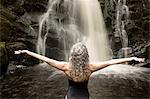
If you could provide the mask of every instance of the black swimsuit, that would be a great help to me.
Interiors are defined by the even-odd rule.
[[[80,82],[75,82],[71,80],[69,80],[69,87],[67,95],[67,99],[89,99],[89,94],[87,84],[88,86],[88,81]]]

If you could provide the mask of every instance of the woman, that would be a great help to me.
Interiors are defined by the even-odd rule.
[[[68,99],[89,99],[89,94],[87,86],[90,75],[94,72],[108,66],[115,64],[131,61],[133,60],[141,62],[144,62],[144,59],[142,58],[130,57],[132,58],[115,59],[108,61],[97,63],[89,63],[89,57],[87,49],[85,45],[81,43],[76,43],[72,48],[70,54],[69,62],[63,62],[57,61],[53,59],[48,58],[44,56],[31,52],[27,50],[23,50],[15,51],[15,54],[27,54],[41,60],[46,62],[50,65],[58,69],[63,71],[66,75],[68,77],[69,83],[69,87],[68,91],[67,96]]]

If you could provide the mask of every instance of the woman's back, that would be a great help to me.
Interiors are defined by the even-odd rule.
[[[88,81],[89,78],[92,73],[92,72],[88,67],[87,65],[85,69],[84,67],[82,71],[81,71],[77,69],[71,68],[69,65],[70,69],[66,71],[65,72],[65,73],[69,80],[71,80],[75,82],[81,82]]]

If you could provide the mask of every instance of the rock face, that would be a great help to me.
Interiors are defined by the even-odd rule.
[[[11,11],[2,6],[1,7],[1,16],[0,14],[1,21],[1,25],[2,23],[0,30],[1,34],[0,35],[0,40],[6,42],[6,47],[8,50],[9,56],[10,60],[15,60],[13,53],[14,53],[14,50],[23,49],[28,49],[35,50],[36,36],[36,34],[31,33],[33,32],[32,29],[29,24],[27,24],[19,17]]]
[[[38,26],[38,21],[36,16],[40,16],[42,12],[43,12],[46,10],[47,2],[49,1],[45,0],[41,1],[35,0],[37,1],[23,0],[1,0],[0,5],[1,12],[0,17],[1,26],[0,29],[0,41],[6,42],[6,46],[8,50],[10,61],[16,61],[17,63],[18,58],[13,54],[15,50],[23,49],[27,49],[35,52],[36,51],[36,47]],[[30,57],[26,57],[26,59],[25,60],[21,60],[18,62],[19,64],[30,65],[37,63],[38,62],[34,59]],[[30,14],[31,13],[33,14]]]
[[[68,86],[68,82],[66,77],[63,72],[57,70],[53,68],[52,68],[46,64],[42,64],[40,65],[21,69],[21,68],[16,69],[13,74],[11,74],[7,76],[6,77],[2,83],[2,90],[1,97],[4,98],[46,98],[46,99],[51,97],[53,99],[64,99],[65,96],[67,92]],[[150,73],[150,69],[147,69],[139,67],[133,67],[125,65],[114,65],[101,70],[96,72],[91,75],[88,86],[91,98],[92,99],[101,99],[99,98],[106,99],[114,99],[118,98],[124,99],[122,98],[134,99],[138,98],[143,99],[148,99],[149,95],[149,87],[150,79],[149,80]]]
[[[140,57],[146,57],[148,60],[148,55],[149,55],[146,51],[147,48],[150,47],[150,38],[149,40],[150,36],[149,25],[150,24],[148,20],[149,20],[149,14],[148,16],[150,4],[149,0],[131,0],[133,1],[127,0],[127,5],[129,6],[130,16],[130,21],[128,26],[126,26],[127,34],[128,32],[129,42],[129,46],[132,47],[133,51],[133,54]],[[150,49],[149,52],[150,54]]]
[[[150,39],[149,25],[149,21],[148,23],[149,17],[148,12],[149,14],[149,8],[150,2],[147,0],[120,0],[122,3],[122,1],[126,1],[126,6],[127,6],[129,11],[128,22],[125,26],[125,29],[127,33],[128,37],[129,43],[128,47],[130,47],[134,50],[132,52],[134,56],[143,57],[147,57],[146,49],[150,44],[149,37]],[[116,24],[116,20],[117,6],[118,2],[117,0],[115,1],[109,0],[105,0],[105,7],[103,12],[104,12],[105,21],[108,29],[110,33],[109,32],[109,36],[112,47],[114,54],[115,55],[116,55],[118,51],[122,48],[121,43],[121,41],[116,43],[115,40],[116,42],[117,38],[115,38],[115,33],[114,35]],[[102,1],[104,0],[99,0]],[[143,47],[138,47],[141,46]],[[122,20],[124,20],[123,18]]]

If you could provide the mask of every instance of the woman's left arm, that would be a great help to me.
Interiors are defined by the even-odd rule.
[[[143,58],[132,57],[130,58],[126,58],[118,59],[114,59],[107,61],[98,63],[94,63],[89,65],[91,71],[93,71],[93,72],[106,67],[111,65],[116,64],[127,62],[131,61],[135,60],[133,61],[144,62],[145,59]]]

